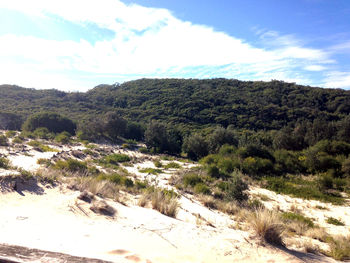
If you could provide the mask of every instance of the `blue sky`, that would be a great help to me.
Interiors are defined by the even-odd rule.
[[[0,84],[15,84],[32,88],[53,88],[68,91],[85,91],[99,84],[121,82],[144,77],[153,78],[175,77],[180,78],[212,78],[221,77],[245,80],[266,80],[277,79],[300,84],[330,88],[350,89],[350,0],[344,0],[211,0],[176,0],[98,0],[50,1],[40,0],[22,1],[24,0],[0,1]]]

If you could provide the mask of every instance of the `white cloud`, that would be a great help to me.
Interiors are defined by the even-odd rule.
[[[327,68],[321,65],[310,65],[303,68],[308,71],[322,71],[326,69]]]
[[[335,72],[331,72],[326,75],[324,86],[327,88],[349,88],[350,86],[350,72],[343,72],[333,71]]]
[[[298,68],[312,71],[321,70],[322,66],[316,64],[322,64],[333,63],[328,54],[322,50],[305,47],[291,35],[283,36],[273,31],[261,31],[261,38],[267,42],[276,43],[268,48],[258,48],[242,40],[229,35],[223,32],[219,32],[207,26],[197,25],[177,19],[167,9],[148,8],[137,5],[127,5],[117,0],[76,0],[72,1],[64,0],[56,1],[38,0],[24,1],[14,0],[10,1],[0,0],[0,8],[12,9],[33,16],[49,17],[53,15],[69,21],[87,26],[92,23],[102,28],[107,28],[115,32],[115,37],[111,40],[101,40],[92,44],[82,38],[79,42],[67,40],[63,41],[51,40],[27,36],[7,35],[0,36],[0,66],[3,70],[0,82],[17,83],[19,74],[24,74],[28,77],[21,77],[24,86],[28,86],[24,79],[32,86],[40,88],[56,88],[61,89],[62,85],[76,89],[91,88],[101,74],[119,77],[123,75],[133,79],[137,76],[175,76],[182,77],[183,71],[192,71],[194,76],[263,79],[303,80],[305,84],[311,81],[296,75],[293,71]],[[83,81],[74,78],[74,72],[88,73],[97,78]],[[16,70],[18,63],[22,63],[21,72],[13,73],[12,70]],[[42,81],[51,77],[55,81]],[[70,76],[65,75],[66,71],[71,71]]]

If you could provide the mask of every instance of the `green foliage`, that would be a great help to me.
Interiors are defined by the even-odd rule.
[[[287,222],[290,221],[295,221],[303,223],[309,227],[311,228],[315,226],[314,225],[313,221],[309,218],[304,216],[299,213],[289,212],[283,212],[282,214],[282,218],[286,220]]]
[[[197,160],[207,155],[208,153],[208,145],[205,139],[205,138],[198,134],[192,134],[184,139],[183,147],[183,151],[187,154],[188,158],[192,159],[193,160]]]
[[[289,195],[300,198],[307,199],[319,200],[325,202],[329,202],[335,204],[340,205],[344,203],[344,198],[334,193],[329,193],[321,191],[317,183],[311,180],[305,180],[298,177],[287,178],[279,177],[266,177],[264,186],[268,189],[274,191],[278,193]]]
[[[181,167],[181,165],[175,162],[171,162],[167,164],[163,167],[166,169],[180,169]]]
[[[0,146],[7,146],[8,145],[8,141],[6,136],[2,135],[0,135]]]
[[[248,198],[248,196],[245,191],[248,190],[248,186],[246,182],[242,179],[242,175],[241,173],[236,171],[232,175],[232,179],[226,184],[225,189],[223,189],[226,193],[227,198],[230,200],[234,200],[240,202],[246,201]]]
[[[114,174],[110,174],[106,175],[107,174],[102,174],[97,177],[98,180],[107,180],[113,182],[113,183],[118,185],[122,185],[128,188],[135,186],[134,185],[134,181],[129,178],[126,177],[126,176],[115,173]]]
[[[39,151],[46,152],[57,152],[57,150],[52,148],[47,145],[41,143],[41,142],[34,140],[33,140],[29,142],[28,145],[38,149]]]
[[[0,157],[0,168],[7,169],[9,168],[9,161],[8,159],[4,157]]]
[[[16,144],[24,143],[23,142],[23,141],[19,136],[15,136],[17,137],[13,138],[12,142]]]
[[[55,137],[55,141],[59,142],[57,143],[65,144],[69,144],[71,139],[71,135],[67,132],[65,131],[63,132],[62,132]]]
[[[47,128],[49,132],[55,133],[59,133],[65,131],[69,132],[70,134],[74,134],[75,132],[76,127],[75,123],[71,120],[56,113],[39,113],[31,116],[26,120],[22,127],[24,131],[34,131],[38,128],[42,127]]]
[[[328,224],[332,224],[338,226],[345,226],[344,222],[341,222],[343,221],[337,219],[333,217],[328,217],[326,221]]]
[[[243,172],[249,175],[254,175],[259,176],[272,174],[273,172],[273,164],[270,159],[265,159],[257,157],[248,157],[243,160],[242,167]]]
[[[149,168],[142,168],[144,169],[140,169],[139,172],[143,173],[154,174],[158,174],[162,172],[162,171],[161,169]]]
[[[124,154],[110,154],[112,155],[108,155],[103,158],[102,163],[112,165],[116,165],[117,167],[118,163],[128,162],[132,160],[131,159],[128,155]]]
[[[203,183],[203,180],[198,175],[194,174],[185,174],[182,179],[184,186],[186,187],[190,186],[193,187],[197,184],[199,183]]]
[[[56,169],[65,170],[72,172],[85,172],[89,169],[88,168],[85,162],[83,162],[73,159],[70,158],[65,161],[63,160],[59,160],[54,164],[54,168]]]
[[[182,141],[182,137],[179,131],[171,127],[167,127],[163,124],[157,121],[152,120],[147,126],[144,136],[145,138],[145,142],[147,146],[152,152],[156,153],[160,153],[179,154],[181,151]]]
[[[220,176],[220,171],[218,167],[214,165],[211,165],[207,167],[207,173],[210,177],[219,178]]]
[[[230,129],[226,129],[222,127],[217,127],[210,135],[208,139],[208,144],[210,151],[214,153],[218,151],[222,145],[231,145],[236,146],[238,145],[238,141],[235,136],[234,132]]]
[[[208,186],[203,183],[197,183],[194,187],[194,192],[197,194],[202,194],[209,195],[211,192]]]
[[[6,130],[5,136],[8,138],[14,138],[12,137],[16,136],[17,132],[13,130],[8,130],[7,132]]]
[[[50,139],[54,138],[54,134],[49,131],[46,127],[38,127],[40,128],[36,128],[33,132],[33,134],[35,138],[46,139]]]

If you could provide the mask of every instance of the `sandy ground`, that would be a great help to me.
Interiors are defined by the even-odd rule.
[[[199,224],[195,224],[190,220],[186,220],[188,213],[183,210],[179,213],[178,219],[167,217],[154,210],[131,205],[125,206],[118,203],[108,202],[118,211],[115,217],[111,218],[93,213],[89,208],[89,204],[77,199],[79,193],[61,187],[49,188],[41,186],[44,190],[43,194],[24,192],[24,196],[16,192],[12,192],[0,195],[0,211],[5,211],[0,218],[1,243],[5,243],[70,254],[76,256],[80,256],[103,259],[115,262],[304,262],[292,253],[300,257],[296,252],[286,252],[279,249],[260,246],[251,240],[250,233],[226,227],[232,222],[227,218],[188,200],[185,209],[195,213],[200,213],[204,216],[212,215],[212,220],[216,218],[215,227]],[[301,254],[310,262],[317,262],[313,255]]]
[[[250,187],[250,194],[254,195],[258,197],[262,195],[268,198],[268,201],[262,201],[267,208],[272,209],[277,209],[283,211],[290,211],[294,209],[303,214],[303,215],[312,219],[314,223],[325,229],[329,234],[334,235],[345,235],[345,236],[350,234],[350,203],[348,199],[347,205],[341,206],[333,205],[329,203],[325,203],[315,200],[306,200],[298,198],[294,198],[289,196],[278,194],[269,190],[256,187]],[[338,226],[326,223],[328,217],[332,217],[342,221],[346,225],[342,226]]]
[[[235,228],[236,222],[228,215],[206,208],[190,196],[181,196],[180,202],[181,206],[176,219],[163,215],[154,210],[137,206],[137,197],[131,197],[127,206],[108,200],[109,204],[116,209],[117,213],[113,218],[96,214],[90,210],[90,204],[78,199],[79,192],[68,189],[63,185],[55,187],[39,185],[31,191],[16,191],[0,193],[0,243],[8,244],[56,252],[64,253],[75,256],[101,259],[113,262],[252,262],[290,262],[294,263],[303,262],[335,262],[322,256],[303,253],[286,249],[263,246],[253,237],[252,231],[242,231]],[[171,187],[167,181],[177,169],[168,169],[157,175],[140,173],[138,169],[147,168],[155,168],[153,161],[154,157],[128,150],[124,150],[117,147],[111,151],[127,154],[136,158],[140,158],[140,163],[123,167],[139,179],[147,179],[162,187]],[[40,167],[37,163],[38,158],[52,158],[58,152],[38,152],[29,147],[24,151],[8,147],[0,147],[0,153],[8,157],[14,165],[33,172]],[[292,204],[301,206],[306,215],[313,212],[316,205],[315,201],[306,201],[278,195],[264,189],[252,188],[250,193],[267,195],[272,199],[264,205],[288,209]],[[329,210],[313,213],[311,217],[318,217],[321,223],[325,216],[336,215],[349,215],[350,211],[344,211],[339,207],[328,206]],[[84,150],[84,146],[62,147],[56,147],[58,151]],[[350,218],[346,217],[347,224],[343,230],[336,226],[339,232],[348,230]],[[196,164],[177,162],[186,168],[191,168]],[[0,176],[7,176],[10,171],[0,170]],[[331,231],[335,231],[333,226],[328,226]],[[163,164],[169,162],[161,160]],[[110,146],[102,146],[110,149]]]

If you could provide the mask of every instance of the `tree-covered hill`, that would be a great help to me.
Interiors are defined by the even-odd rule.
[[[348,115],[350,111],[350,92],[345,90],[316,88],[278,81],[265,82],[259,81],[255,82],[224,79],[199,80],[195,79],[141,79],[134,81],[126,82],[120,85],[100,85],[85,93],[67,93],[55,90],[41,90],[27,89],[16,86],[6,85],[0,86],[0,112],[18,114],[23,120],[31,114],[43,111],[48,111],[60,113],[77,121],[91,118],[108,111],[116,111],[124,117],[129,120],[145,123],[152,119],[156,119],[188,128],[199,128],[218,125],[227,126],[232,124],[236,128],[260,130],[279,129],[289,124],[293,126],[297,121],[305,120],[323,119],[327,121],[337,121]]]

